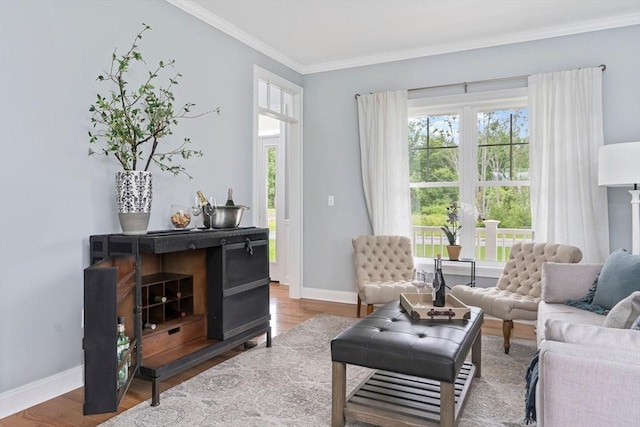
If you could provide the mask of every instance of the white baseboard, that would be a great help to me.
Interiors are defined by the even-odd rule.
[[[1,419],[61,395],[83,386],[83,366],[81,365],[70,369],[16,388],[0,394],[0,419]]]
[[[340,291],[330,290],[315,288],[310,288],[302,287],[301,291],[301,297],[303,298],[350,304],[356,304],[357,300],[357,292]]]

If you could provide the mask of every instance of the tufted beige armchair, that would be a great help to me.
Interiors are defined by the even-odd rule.
[[[358,293],[357,306],[357,317],[360,317],[361,305],[363,301],[367,306],[367,315],[373,312],[374,304],[383,304],[399,298],[400,293],[416,293],[416,289],[412,284],[415,274],[411,241],[408,237],[400,236],[359,236],[352,239],[354,254],[356,284]]]
[[[503,320],[504,352],[509,354],[511,331],[513,327],[513,320],[537,320],[538,303],[541,299],[541,280],[542,266],[543,262],[568,263],[578,263],[582,258],[582,252],[576,247],[550,243],[541,243],[530,242],[514,244],[511,249],[510,256],[498,281],[496,287],[487,288],[471,287],[463,285],[453,286],[451,294],[467,305],[481,307],[485,313]]]

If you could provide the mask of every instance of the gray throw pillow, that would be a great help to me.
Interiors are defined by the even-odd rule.
[[[640,315],[640,291],[636,291],[615,305],[608,314],[603,324],[604,327],[614,328],[629,329],[633,323]]]
[[[623,249],[618,249],[611,254],[603,266],[602,270],[598,279],[598,283],[593,302],[593,304],[602,306],[608,309],[612,309],[615,305],[635,291],[640,291],[640,255],[632,255],[628,253]]]

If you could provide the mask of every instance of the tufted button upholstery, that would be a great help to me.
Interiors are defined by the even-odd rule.
[[[400,236],[359,236],[351,240],[354,252],[354,266],[359,300],[369,305],[386,303],[399,298],[400,293],[417,292],[416,288],[412,284],[415,274],[411,241],[408,237]],[[358,305],[358,317],[360,312],[360,305]]]
[[[500,318],[506,322],[503,326],[505,352],[508,353],[510,333],[514,319],[529,320],[536,320],[538,304],[541,299],[541,284],[542,264],[546,262],[565,263],[578,263],[582,258],[582,253],[579,248],[562,244],[526,242],[514,244],[511,249],[510,256],[495,287],[489,288],[479,288],[463,286],[454,286],[451,293],[465,304],[480,307],[489,315]]]
[[[346,363],[428,378],[440,381],[454,382],[475,339],[480,332],[483,316],[482,310],[472,306],[470,320],[443,322],[438,321],[412,320],[398,301],[393,301],[385,305],[335,337],[331,343],[331,352],[332,360]]]

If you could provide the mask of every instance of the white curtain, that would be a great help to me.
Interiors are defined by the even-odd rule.
[[[607,197],[606,188],[598,186],[598,150],[603,144],[602,93],[602,72],[599,67],[534,75],[529,77],[530,153],[532,222],[536,240],[577,246],[583,253],[583,262],[603,262],[609,254],[609,230]]]
[[[366,203],[374,235],[401,235],[411,237],[408,142],[407,90],[369,94],[357,97],[363,185]]]

